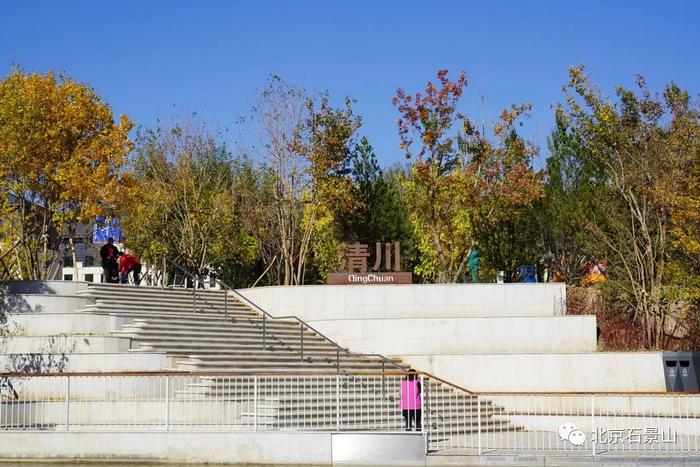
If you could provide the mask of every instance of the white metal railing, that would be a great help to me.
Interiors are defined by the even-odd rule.
[[[482,394],[469,396],[457,394],[450,396],[453,405],[469,404],[475,407],[476,416],[473,421],[462,426],[431,424],[428,434],[430,448],[438,450],[459,450],[466,453],[481,454],[495,454],[540,453],[591,456],[616,454],[673,454],[700,453],[700,394],[661,393],[651,394],[627,394],[600,393],[596,394]]]
[[[406,430],[406,419],[400,405],[402,386],[406,373],[304,374],[172,373],[18,375],[10,374],[0,375],[0,430],[109,431],[227,431],[365,431],[402,432]],[[587,456],[613,454],[700,454],[700,394],[499,394],[475,394],[424,373],[418,375],[421,412],[414,412],[416,420],[410,428],[426,434],[428,451],[455,450],[472,455],[534,453]]]
[[[0,386],[0,430],[123,431],[259,431],[282,430],[319,431],[401,431],[406,427],[399,407],[401,374],[376,375],[302,374],[267,375],[203,374],[61,375],[27,375],[3,377]]]

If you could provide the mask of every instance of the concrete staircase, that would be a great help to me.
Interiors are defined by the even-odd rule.
[[[303,372],[316,371],[322,372],[335,371],[345,372],[376,371],[392,368],[391,363],[381,358],[356,355],[340,350],[332,343],[292,319],[264,319],[261,314],[229,294],[225,299],[223,291],[198,290],[195,303],[193,289],[167,289],[101,284],[92,284],[79,295],[95,301],[80,311],[94,314],[105,314],[125,318],[127,323],[112,335],[130,338],[134,344],[131,352],[160,352],[176,358],[176,370],[199,371]]]
[[[339,410],[344,430],[370,430],[389,426],[403,428],[402,413],[397,408],[400,388],[398,377],[377,378],[375,382],[351,375],[361,372],[378,372],[396,370],[385,358],[348,353],[338,349],[333,343],[318,335],[295,319],[265,319],[263,334],[263,315],[231,294],[226,297],[223,291],[197,290],[196,300],[192,289],[167,289],[91,283],[80,295],[92,302],[81,311],[93,314],[106,314],[123,318],[127,324],[112,334],[132,339],[134,345],[130,352],[158,352],[167,354],[177,362],[174,369],[186,371],[231,371],[313,375],[280,384],[274,377],[260,377],[254,389],[252,382],[234,385],[224,377],[201,377],[173,395],[181,400],[235,400],[250,409],[242,413],[243,421],[254,418],[260,429],[275,429],[332,430],[337,428]],[[477,404],[481,404],[481,429],[492,431],[514,431],[518,428],[496,416],[503,411],[487,400],[477,398],[432,379],[427,389],[425,418],[429,426],[456,436],[469,436],[477,430]],[[338,387],[333,379],[313,377],[314,373],[327,375],[334,372],[339,376]],[[442,443],[446,440],[433,436],[429,442]],[[252,402],[256,395],[258,403],[254,410]],[[304,408],[313,403],[314,410]]]

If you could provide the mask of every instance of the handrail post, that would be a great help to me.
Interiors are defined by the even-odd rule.
[[[262,333],[263,331],[262,342],[262,347],[263,351],[266,350],[266,314],[263,313],[263,328]]]
[[[300,346],[301,360],[303,363],[304,355],[304,328],[302,323],[300,323]]]
[[[340,432],[340,376],[336,374],[336,431]]]
[[[167,433],[170,429],[170,398],[171,400],[170,394],[171,390],[170,383],[170,376],[166,376],[165,387],[165,430]]]
[[[227,313],[228,295],[228,289],[224,288],[224,305],[225,321],[229,320],[228,319]]]
[[[595,458],[596,454],[596,443],[597,441],[595,421],[595,396],[591,394],[591,442],[592,454]]]
[[[427,456],[429,449],[430,426],[429,425],[430,415],[429,411],[430,379],[427,380],[427,385],[424,384],[424,376],[420,375],[421,385],[421,431],[424,436],[424,451]],[[428,423],[428,427],[426,429],[426,422]],[[425,396],[426,393],[428,397]]]
[[[194,291],[193,294],[193,313],[196,313],[197,293],[198,280],[196,276],[195,276],[193,280]]]
[[[70,415],[70,376],[67,376],[66,378],[65,409],[65,431],[69,431],[70,427],[69,421]]]
[[[425,432],[425,424],[424,422],[427,417],[425,417],[426,408],[425,403],[425,396],[424,398],[425,390],[425,386],[424,377],[422,374],[420,377],[420,384],[421,392],[420,390],[421,414],[420,418],[421,428],[421,432]]]
[[[253,381],[254,383],[253,405],[254,415],[254,431],[257,432],[258,418],[258,378],[256,374]]]
[[[385,398],[385,362],[382,358],[382,375],[381,379],[382,383],[382,400],[386,399]]]
[[[477,408],[477,451],[478,455],[481,455],[482,451],[481,428],[481,405],[480,396],[478,395],[476,396]]]

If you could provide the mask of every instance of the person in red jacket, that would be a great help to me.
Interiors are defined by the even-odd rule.
[[[128,284],[128,277],[129,273],[133,273],[134,285],[140,285],[140,281],[141,265],[139,259],[135,256],[129,253],[124,253],[120,255],[119,261],[120,283],[123,284]]]

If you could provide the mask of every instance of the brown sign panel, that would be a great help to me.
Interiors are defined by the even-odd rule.
[[[391,284],[412,284],[412,273],[408,272],[387,272],[365,273],[357,273],[352,272],[348,273],[329,273],[327,276],[327,285],[361,285],[378,284],[382,285]]]

